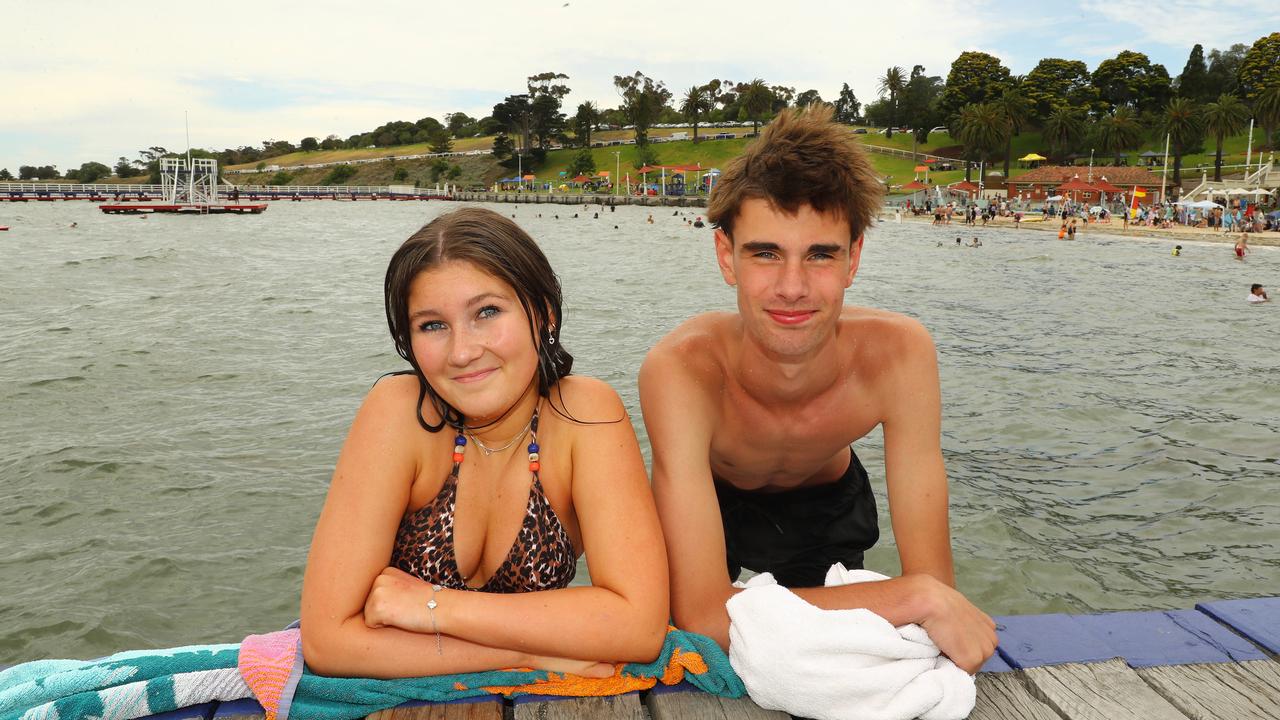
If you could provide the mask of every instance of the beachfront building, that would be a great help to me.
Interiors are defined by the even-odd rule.
[[[1104,192],[1108,200],[1113,201],[1122,193],[1127,200],[1135,187],[1147,192],[1145,198],[1158,199],[1162,184],[1160,175],[1142,167],[1110,166],[1096,166],[1092,168],[1073,166],[1043,166],[1009,180],[1006,185],[1009,198],[1039,203],[1050,197],[1064,195],[1080,203],[1096,203],[1101,201]],[[1066,192],[1059,189],[1064,186],[1070,187]]]

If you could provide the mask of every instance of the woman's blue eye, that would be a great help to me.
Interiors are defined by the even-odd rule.
[[[419,330],[423,332],[432,332],[440,330],[444,328],[444,323],[437,321],[426,321],[419,325]]]
[[[494,317],[501,312],[498,307],[490,305],[482,308],[478,313],[478,317],[483,318],[490,318]]]

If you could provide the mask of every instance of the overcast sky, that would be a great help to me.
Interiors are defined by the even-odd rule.
[[[1026,74],[1043,56],[1084,60],[1091,68],[1125,48],[1143,52],[1177,76],[1195,42],[1209,49],[1246,44],[1280,28],[1280,3],[1275,0],[1018,2],[998,0],[959,3],[894,0],[887,2],[662,2],[627,3],[550,0],[467,2],[348,1],[180,3],[43,0],[8,3],[0,29],[0,168],[54,164],[65,171],[91,159],[108,164],[152,145],[184,148],[183,113],[189,111],[192,146],[214,149],[333,134],[345,137],[391,120],[411,120],[461,111],[480,118],[507,94],[523,91],[527,76],[548,70],[566,73],[573,92],[565,101],[568,114],[585,99],[609,108],[619,103],[611,77],[640,70],[675,93],[713,78],[749,80],[753,77],[834,98],[845,81],[863,103],[875,99],[875,78],[891,65],[919,65],[943,77],[960,51],[977,50],[995,54],[1016,74]]]

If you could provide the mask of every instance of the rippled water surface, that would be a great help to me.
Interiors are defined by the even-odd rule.
[[[248,633],[277,629],[296,617],[307,547],[341,441],[359,400],[380,373],[401,367],[385,328],[380,287],[386,262],[398,243],[449,204],[278,202],[260,217],[107,217],[86,202],[0,206],[0,290],[0,663],[51,656],[91,657],[120,649],[237,640]],[[1245,302],[1250,281],[1280,291],[1280,251],[1258,247],[1244,264],[1232,260],[1230,246],[1187,243],[1182,258],[1171,258],[1168,243],[1092,236],[1067,244],[1044,232],[981,231],[982,249],[954,248],[955,229],[889,223],[871,232],[849,300],[917,316],[933,333],[939,349],[944,399],[943,445],[950,477],[954,542],[960,586],[993,614],[1189,606],[1200,599],[1280,594],[1280,358],[1280,303],[1250,308]],[[563,337],[580,371],[614,383],[639,421],[634,375],[648,346],[682,319],[701,310],[733,308],[733,297],[716,272],[709,235],[658,209],[620,208],[595,220],[578,208],[493,206],[517,219],[540,242],[563,278],[567,301]],[[876,484],[886,533],[867,566],[892,573],[898,569],[884,501],[880,434],[858,445]]]

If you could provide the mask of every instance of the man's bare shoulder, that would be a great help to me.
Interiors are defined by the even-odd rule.
[[[706,375],[719,373],[723,368],[738,319],[737,313],[713,312],[698,315],[685,321],[670,332],[651,348],[644,362],[645,366],[660,367],[667,372],[676,371],[699,378]]]
[[[927,327],[911,316],[871,307],[847,306],[840,317],[840,341],[849,349],[854,372],[870,373],[869,377],[876,377],[887,380],[902,372],[914,375],[921,372],[936,374],[937,352]]]
[[[916,343],[925,342],[932,346],[932,341],[928,331],[921,322],[910,316],[877,307],[864,307],[847,304],[840,315],[841,332],[850,331],[850,341],[860,341],[872,337],[876,338],[877,343],[888,342]]]

